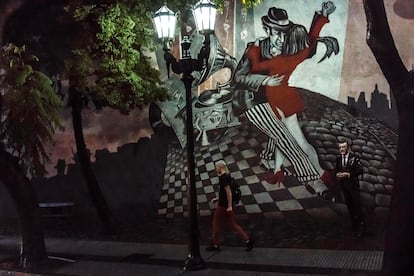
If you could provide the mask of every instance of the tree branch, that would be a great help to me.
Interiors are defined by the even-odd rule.
[[[395,94],[403,92],[399,88],[407,77],[408,71],[402,61],[394,42],[389,26],[386,14],[383,0],[363,0],[364,8],[367,20],[367,28],[366,39],[367,43],[375,57],[384,75]]]

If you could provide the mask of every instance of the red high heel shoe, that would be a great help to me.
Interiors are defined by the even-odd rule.
[[[284,182],[285,178],[285,170],[283,166],[280,167],[281,170],[270,176],[268,176],[264,179],[270,184],[277,184],[281,182]]]
[[[333,174],[331,174],[327,171],[325,171],[322,176],[321,179],[326,186],[329,187],[334,187],[335,183],[335,181],[332,175]]]

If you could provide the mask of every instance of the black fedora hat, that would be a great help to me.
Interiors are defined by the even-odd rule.
[[[276,8],[277,7],[272,7],[268,9],[268,14],[262,17],[262,24],[267,27],[273,29],[281,31],[286,31],[290,29],[293,25],[293,23],[288,19],[288,15],[286,11],[287,10]]]

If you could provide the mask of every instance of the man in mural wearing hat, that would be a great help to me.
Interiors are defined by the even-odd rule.
[[[283,182],[285,174],[283,164],[286,158],[295,170],[297,180],[305,184],[310,184],[315,191],[322,195],[327,189],[325,183],[333,184],[333,179],[326,171],[321,168],[316,151],[308,142],[304,136],[299,125],[297,114],[304,110],[304,103],[296,88],[289,86],[288,81],[292,73],[301,62],[315,54],[317,42],[324,42],[328,49],[322,60],[339,51],[337,41],[333,38],[320,38],[319,33],[323,26],[329,22],[328,16],[337,8],[331,1],[322,3],[322,9],[315,14],[309,33],[304,26],[290,22],[286,10],[274,7],[269,8],[268,14],[262,17],[262,24],[267,36],[249,44],[235,71],[233,79],[238,89],[250,92],[250,96],[244,98],[252,101],[236,103],[236,107],[243,107],[247,110],[243,113],[251,123],[268,136],[268,142],[265,149],[260,154],[262,164],[268,168],[272,167],[270,162],[274,157],[274,175],[265,179],[272,184]],[[242,98],[235,96],[237,101]]]

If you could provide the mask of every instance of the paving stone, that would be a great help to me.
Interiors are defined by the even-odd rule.
[[[304,132],[311,133],[313,133],[315,131],[315,127],[307,125],[308,126],[306,126],[302,128]]]
[[[358,145],[351,145],[351,151],[354,152],[361,152],[362,151],[362,147]]]
[[[392,185],[384,185],[384,186],[390,194],[391,192],[392,194],[393,186]]]
[[[362,159],[359,161],[361,161],[361,165],[362,164],[365,169],[366,167],[366,172],[367,171],[369,170],[367,169],[370,165],[370,162],[366,160]]]
[[[268,192],[261,192],[263,193],[258,193],[254,194],[254,196],[256,200],[256,202],[260,204],[263,203],[274,203],[274,199],[270,196]]]
[[[380,169],[379,170],[380,174],[386,177],[390,177],[389,178],[393,177],[393,173],[388,169],[382,169],[384,168]]]
[[[285,201],[280,201],[276,202],[276,204],[281,211],[298,210],[302,210],[303,208],[299,203],[298,201],[294,200],[287,200]]]
[[[370,154],[371,157],[372,155],[374,152],[374,151],[371,147],[367,146],[362,146],[362,150],[365,154],[366,153]]]
[[[379,169],[382,165],[382,162],[378,161],[379,160],[370,160],[369,162],[370,166],[375,167],[378,173],[378,167]],[[375,159],[375,155],[374,158]]]
[[[324,140],[334,142],[332,143],[337,144],[337,138],[333,135],[329,133],[330,134],[324,134],[322,135]]]
[[[378,183],[378,181],[377,176],[369,174],[370,173],[364,173],[363,176],[363,180],[367,182],[374,183],[372,184]]]
[[[339,135],[340,137],[342,133],[341,130],[337,129],[331,129],[331,134],[336,137],[337,137],[337,142],[336,140],[337,144],[340,140],[339,139]]]
[[[330,162],[335,163],[336,161],[336,155],[330,154],[326,154],[324,160],[328,161],[326,162]]]
[[[375,167],[373,166],[369,166],[368,169],[368,173],[373,175],[377,175],[379,174],[379,170]]]
[[[320,148],[316,148],[316,149],[319,155],[320,154],[324,154],[328,153],[327,149],[326,149],[323,147],[318,147]]]
[[[374,185],[368,182],[364,181],[360,181],[360,190],[370,193],[375,192],[375,188]]]
[[[353,134],[347,131],[345,130],[347,129],[343,129],[342,134],[344,136],[344,140],[341,141],[345,141],[349,144],[347,145],[353,145],[353,138],[354,140],[356,136]]]
[[[332,127],[332,131],[337,130],[342,130],[342,126],[335,124],[333,124]]]
[[[335,155],[339,155],[339,150],[336,148],[332,149],[334,148],[328,148],[327,150],[326,148],[326,153],[332,154]]]
[[[328,129],[324,127],[316,127],[315,130],[319,133],[325,134],[329,134],[330,133],[329,129]]]
[[[331,129],[332,127],[331,123],[327,122],[327,121],[322,119],[320,123],[321,127],[323,127],[327,129]]]
[[[362,155],[361,155],[363,159],[368,160],[372,160],[373,156],[372,154],[367,154],[369,153],[362,152]]]
[[[358,145],[362,147],[361,148],[366,145],[366,140],[360,139],[361,138],[357,139],[354,139],[353,142],[354,145]]]
[[[312,120],[308,121],[308,123],[309,126],[319,127],[320,125],[320,121],[317,121]]]
[[[389,207],[391,202],[391,197],[390,195],[376,194],[375,196],[375,200],[377,205],[385,207]]]
[[[376,154],[374,154],[373,157],[374,159],[381,162],[384,161],[384,156]]]
[[[371,193],[363,192],[365,191],[360,191],[361,203],[363,206],[372,207],[376,206],[376,202],[373,195]]]
[[[337,145],[337,143],[336,142],[328,141],[323,141],[323,145],[326,147],[336,147]]]
[[[377,192],[384,193],[386,192],[386,190],[383,184],[374,184],[375,189]]]
[[[378,182],[381,184],[388,184],[389,182],[388,183],[388,178],[381,175],[378,175],[377,178],[378,178]]]

